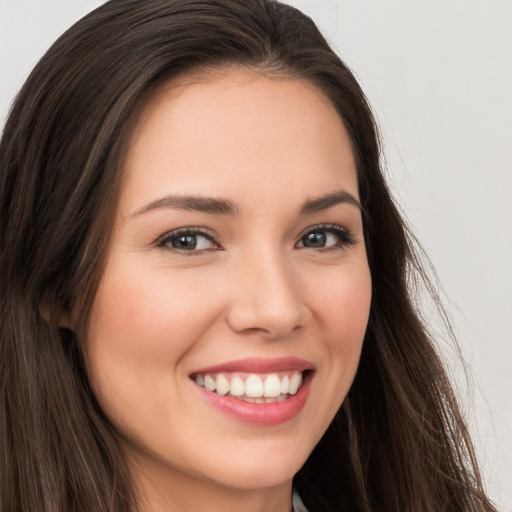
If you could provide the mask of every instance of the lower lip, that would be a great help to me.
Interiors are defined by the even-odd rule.
[[[284,400],[277,402],[261,404],[250,403],[228,396],[219,395],[194,384],[199,393],[212,405],[219,410],[229,416],[240,421],[257,425],[277,425],[288,421],[297,416],[304,406],[309,394],[310,386],[313,375],[309,373],[304,377],[304,381],[297,393]]]

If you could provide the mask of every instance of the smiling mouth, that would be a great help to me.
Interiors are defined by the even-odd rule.
[[[306,371],[291,370],[268,373],[222,372],[195,373],[190,376],[198,386],[218,395],[232,397],[248,403],[265,404],[283,401],[296,394],[302,386]]]

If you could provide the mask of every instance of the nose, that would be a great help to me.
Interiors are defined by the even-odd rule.
[[[301,298],[299,282],[294,275],[293,268],[282,256],[268,252],[260,254],[240,262],[232,281],[234,290],[228,313],[228,322],[231,328],[237,332],[258,332],[270,339],[282,338],[303,327],[307,319],[309,311]]]

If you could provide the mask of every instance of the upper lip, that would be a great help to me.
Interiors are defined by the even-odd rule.
[[[281,371],[294,370],[302,371],[314,369],[314,365],[310,362],[301,358],[291,357],[283,357],[281,358],[249,358],[231,361],[195,370],[190,374],[207,373],[234,372],[259,373],[269,373]]]

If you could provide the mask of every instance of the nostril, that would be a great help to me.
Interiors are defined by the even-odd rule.
[[[293,311],[280,311],[268,304],[264,306],[249,306],[237,305],[232,307],[227,317],[228,324],[235,332],[251,334],[262,334],[267,337],[272,338],[282,338],[294,333],[302,328],[304,323],[304,314],[297,309]]]

